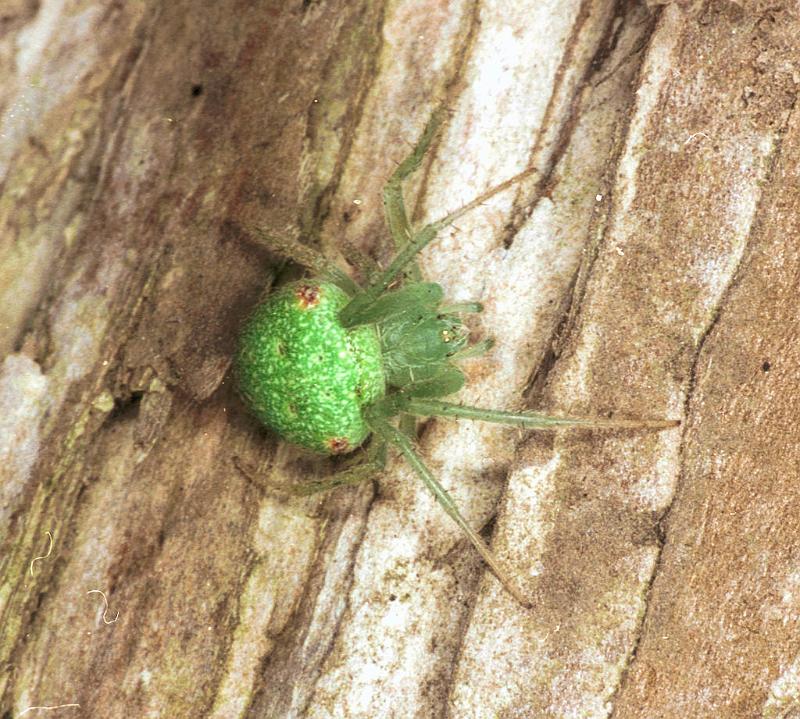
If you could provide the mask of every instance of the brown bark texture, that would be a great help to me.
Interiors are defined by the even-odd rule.
[[[650,3],[604,0],[218,0],[0,0],[0,717],[386,718],[783,718],[800,716],[800,112],[800,7],[790,0]],[[264,291],[297,270],[253,238],[252,227],[319,247],[343,266],[354,249],[384,264],[393,251],[382,213],[381,188],[442,102],[449,117],[406,192],[416,222],[441,215],[531,165],[537,173],[458,220],[421,254],[420,266],[454,301],[481,300],[486,310],[470,321],[474,338],[495,337],[494,350],[465,364],[469,384],[456,398],[464,403],[574,415],[681,419],[672,430],[527,432],[463,421],[432,420],[421,427],[420,453],[533,600],[531,610],[514,603],[407,466],[395,456],[375,481],[308,498],[292,494],[294,484],[331,475],[335,463],[306,456],[260,427],[238,400],[229,368],[238,326]]]

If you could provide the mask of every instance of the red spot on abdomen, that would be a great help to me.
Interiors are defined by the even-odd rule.
[[[329,438],[326,442],[332,454],[341,454],[346,452],[349,450],[350,446],[349,440],[345,437],[335,437],[333,438]]]
[[[303,309],[308,309],[317,305],[320,301],[321,289],[319,286],[315,285],[304,284],[297,287],[294,295],[298,298],[299,304]]]

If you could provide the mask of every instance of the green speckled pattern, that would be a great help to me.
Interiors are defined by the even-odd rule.
[[[249,406],[261,421],[288,441],[320,453],[337,454],[352,450],[365,440],[370,431],[362,416],[362,408],[386,393],[380,345],[376,329],[372,326],[344,329],[338,319],[338,313],[350,299],[339,287],[329,283],[307,280],[286,285],[271,295],[255,309],[242,330],[236,365],[240,390]]]

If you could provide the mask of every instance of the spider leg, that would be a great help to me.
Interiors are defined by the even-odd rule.
[[[377,263],[351,241],[346,240],[341,243],[341,252],[348,263],[362,273],[369,284],[379,273],[380,269]]]
[[[345,273],[318,251],[296,240],[285,237],[278,237],[270,234],[259,228],[250,228],[251,237],[258,243],[312,270],[323,278],[335,284],[352,296],[359,291],[358,285]]]
[[[473,205],[470,203],[454,213],[424,226],[422,229],[412,235],[409,242],[404,245],[385,270],[366,288],[353,297],[349,304],[344,307],[340,314],[340,318],[345,328],[357,324],[356,318],[363,312],[371,307],[389,286],[415,259],[418,253],[434,240],[440,231]],[[487,194],[486,199],[501,189],[505,189],[507,182]],[[520,180],[524,173],[517,178],[512,178],[513,181]]]
[[[407,214],[402,189],[402,182],[420,166],[422,160],[446,114],[444,108],[439,108],[432,116],[412,152],[396,169],[385,186],[383,192],[385,213],[388,226],[398,252],[388,268],[371,280],[367,288],[356,296],[342,311],[340,316],[343,324],[347,327],[358,323],[356,319],[361,311],[370,307],[377,299],[401,273],[406,272],[417,282],[420,278],[419,269],[416,265],[416,255],[433,240],[445,224],[431,223],[415,233],[412,228]]]
[[[480,357],[490,350],[494,345],[494,339],[491,338],[475,343],[464,348],[451,355],[451,360],[459,361],[463,359],[474,357]]]
[[[366,458],[361,462],[336,473],[330,477],[323,480],[317,480],[296,485],[292,489],[293,495],[306,496],[328,491],[343,486],[357,484],[372,477],[384,469],[386,456],[386,443],[382,441],[373,441],[368,450]]]
[[[399,416],[398,429],[412,441],[416,440],[417,432],[417,418],[412,415],[403,413]]]
[[[353,298],[342,310],[340,314],[340,320],[345,327],[353,326],[359,323],[359,317],[370,308],[396,278],[415,258],[418,253],[435,238],[441,227],[434,225],[428,225],[419,232],[413,235],[410,242],[405,245],[395,257],[387,268],[366,288],[356,294]]]
[[[512,579],[480,536],[465,520],[451,496],[432,474],[415,451],[408,436],[381,418],[374,417],[371,426],[378,436],[386,442],[390,442],[399,448],[401,452],[423,482],[433,494],[436,500],[467,536],[475,548],[506,590],[523,606],[530,607],[531,603],[519,590]]]
[[[439,400],[411,397],[402,404],[402,411],[418,416],[437,416],[463,418],[502,424],[530,429],[546,429],[566,427],[572,427],[592,429],[616,429],[637,428],[664,429],[679,426],[680,420],[659,420],[556,417],[533,412],[513,412],[487,409],[456,404]]]
[[[531,166],[500,184],[486,191],[468,203],[454,211],[424,226],[418,231],[411,234],[408,241],[387,268],[362,294],[366,303],[371,304],[408,265],[415,260],[417,254],[435,238],[441,230],[450,225],[458,218],[487,201],[495,195],[509,188],[515,184],[539,172],[537,167]],[[350,308],[348,304],[343,312]]]
[[[483,305],[479,302],[464,302],[462,303],[455,303],[439,307],[438,312],[441,315],[448,314],[471,313],[479,313],[483,311]]]
[[[445,116],[445,111],[441,108],[434,113],[424,129],[422,135],[410,154],[396,169],[386,184],[383,190],[384,210],[388,227],[397,250],[401,249],[411,241],[413,232],[407,213],[401,183],[420,167],[423,158]],[[409,273],[414,280],[419,280],[421,276],[417,264],[412,262]]]
[[[539,173],[539,168],[535,166],[530,166],[496,186],[490,188],[459,208],[449,213],[431,224],[442,228],[450,225],[459,218],[473,209],[481,205],[497,194],[502,192],[516,184],[526,179]]]
[[[343,309],[341,316],[344,326],[350,326],[351,320],[364,308],[369,307],[408,266],[415,262],[417,254],[434,239],[440,231],[468,212],[484,203],[497,194],[528,178],[539,174],[539,167],[530,166],[499,184],[487,190],[459,208],[426,225],[416,232],[411,229],[403,202],[399,178],[405,178],[419,166],[421,159],[444,115],[444,111],[438,111],[433,117],[426,128],[420,141],[412,153],[397,169],[384,190],[388,224],[398,246],[399,252],[386,270],[372,282]]]

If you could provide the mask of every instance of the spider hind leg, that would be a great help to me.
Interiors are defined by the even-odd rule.
[[[305,482],[295,485],[292,489],[292,493],[299,496],[308,496],[332,490],[342,486],[358,484],[372,478],[384,469],[386,458],[386,443],[374,438],[367,451],[366,456],[361,459],[357,459],[345,468],[324,479]]]

